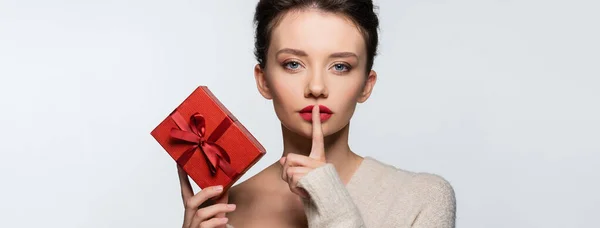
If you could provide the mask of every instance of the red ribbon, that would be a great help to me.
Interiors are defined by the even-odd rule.
[[[217,172],[217,168],[219,168],[231,179],[233,179],[240,174],[231,167],[230,158],[226,151],[221,147],[215,143],[232,124],[232,120],[226,117],[217,127],[209,137],[205,140],[205,120],[203,116],[198,113],[192,114],[188,125],[183,116],[176,110],[170,116],[179,128],[173,128],[170,133],[170,136],[182,143],[191,144],[193,145],[183,153],[176,161],[182,168],[185,165],[196,151],[201,151],[207,161],[211,175],[214,176]]]

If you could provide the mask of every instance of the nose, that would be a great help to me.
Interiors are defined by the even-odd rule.
[[[305,93],[304,94],[306,98],[312,97],[317,98],[327,98],[328,96],[328,91],[324,78],[324,74],[323,74],[319,72],[314,72],[309,76],[309,80],[305,89]]]

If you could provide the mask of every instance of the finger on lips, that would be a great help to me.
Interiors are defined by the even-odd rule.
[[[282,166],[282,171],[281,178],[288,183],[290,190],[294,193],[304,198],[309,198],[308,193],[303,189],[297,186],[299,180],[312,170],[325,164],[324,147],[324,141],[320,118],[319,105],[314,105],[312,112],[313,126],[312,135],[312,143],[310,155],[306,156],[299,154],[289,153],[278,160]]]
[[[314,158],[321,160],[324,158],[324,142],[321,122],[320,119],[320,113],[318,105],[315,105],[313,109],[313,113],[312,138],[312,145],[311,152],[309,156],[309,157]]]

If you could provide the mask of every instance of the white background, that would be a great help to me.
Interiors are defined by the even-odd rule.
[[[281,154],[280,126],[270,102],[258,95],[253,78],[253,11],[256,1],[155,1],[84,1],[0,0],[0,227],[181,227],[182,207],[175,164],[148,133],[198,85],[207,85],[218,97],[267,148],[267,155],[241,179],[246,179],[276,160]],[[457,195],[457,227],[599,227],[600,201],[600,84],[599,5],[596,1],[490,0],[454,1],[380,0],[381,44],[375,67],[380,76],[370,101],[360,105],[352,121],[351,146],[357,153],[375,158],[404,169],[437,173],[452,183]]]

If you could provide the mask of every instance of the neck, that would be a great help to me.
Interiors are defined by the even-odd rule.
[[[343,182],[347,183],[362,160],[362,158],[351,150],[348,144],[349,128],[349,124],[337,132],[324,138],[324,142],[325,154],[327,163],[330,163],[334,165]],[[283,156],[285,156],[289,153],[294,153],[307,156],[310,154],[312,145],[312,139],[304,137],[296,133],[291,131],[282,125],[283,145]]]

